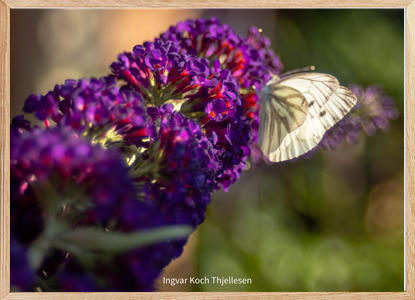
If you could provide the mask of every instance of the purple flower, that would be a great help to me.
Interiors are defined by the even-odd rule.
[[[88,142],[79,138],[74,133],[64,132],[56,128],[44,130],[35,129],[31,132],[11,137],[11,152],[10,161],[12,185],[11,202],[11,231],[16,233],[21,242],[30,243],[39,234],[43,227],[44,207],[49,201],[47,197],[54,197],[53,195],[60,195],[59,199],[55,197],[53,201],[58,201],[59,205],[71,207],[85,207],[79,214],[87,213],[87,222],[99,221],[104,225],[119,213],[119,208],[113,206],[135,197],[135,189],[128,175],[128,168],[116,152],[106,150],[99,146],[93,146]],[[30,234],[25,233],[28,229]],[[28,222],[32,223],[29,227]]]
[[[208,59],[213,66],[216,72],[220,68],[229,70],[232,75],[239,83],[242,89],[241,97],[244,110],[244,114],[243,118],[252,121],[252,139],[256,143],[259,122],[258,115],[258,98],[255,91],[252,87],[255,86],[259,91],[268,82],[273,74],[278,75],[282,72],[283,66],[279,58],[270,47],[270,41],[262,36],[258,29],[254,27],[250,27],[246,38],[239,35],[227,24],[221,24],[215,17],[208,20],[201,19],[191,20],[181,22],[174,26],[160,36],[163,41],[171,41],[177,43],[190,54]]]
[[[204,213],[210,200],[210,194],[215,186],[215,178],[222,173],[222,164],[217,155],[217,151],[205,136],[200,125],[173,110],[173,104],[166,104],[158,109],[156,121],[161,123],[155,139],[150,142],[147,159],[134,166],[131,173],[142,185],[141,189],[144,200],[157,204],[169,212],[169,224],[188,224],[195,227],[204,221]],[[141,173],[146,169],[150,170],[146,174]]]
[[[398,117],[399,113],[392,98],[386,95],[383,89],[380,85],[373,85],[369,86],[365,89],[359,86],[353,85],[349,85],[349,87],[355,94],[358,100],[357,103],[349,113],[333,127],[327,131],[319,145],[326,150],[335,150],[342,141],[345,138],[349,143],[356,144],[358,135],[363,129],[368,136],[373,136],[378,128],[379,129],[386,131],[390,129],[389,121]]]
[[[180,113],[200,124],[207,137],[213,144],[222,166],[222,172],[215,172],[219,175],[215,179],[218,183],[215,188],[217,189],[226,182],[226,189],[229,183],[235,182],[244,168],[245,161],[249,153],[249,144],[251,140],[250,121],[244,117],[244,112],[239,94],[239,84],[229,70],[221,70],[219,66],[210,69],[208,60],[189,55],[176,42],[157,40],[153,43],[148,42],[143,46],[135,46],[132,53],[120,54],[118,62],[112,64],[112,70],[116,76],[128,84],[122,88],[132,90],[140,94],[148,103],[158,107],[167,101],[174,103],[180,108]],[[155,50],[157,50],[168,58],[168,63],[160,65],[160,68],[149,67],[146,62],[152,57]],[[153,121],[157,117],[156,108],[149,108],[148,113]],[[180,189],[175,189],[175,193],[180,193]],[[225,172],[229,177],[223,177]],[[213,165],[218,164],[214,161]]]
[[[105,182],[94,190],[94,207],[85,212],[86,218],[80,225],[96,226],[97,221],[104,226],[111,224],[111,231],[134,232],[160,226],[182,224],[191,225],[195,228],[204,220],[206,207],[210,200],[210,195],[215,186],[214,179],[222,169],[222,165],[216,154],[217,151],[203,133],[201,126],[174,110],[172,104],[166,104],[158,108],[149,107],[154,124],[160,124],[156,129],[155,136],[145,145],[139,146],[143,154],[130,165],[130,175],[137,186],[136,197],[123,198],[113,194],[111,185]],[[148,291],[154,291],[154,283],[165,267],[182,253],[187,238],[161,242],[111,257],[107,264],[97,264],[91,268],[81,265],[75,260],[66,261],[63,273],[57,275],[61,289],[67,291]],[[99,283],[87,273],[100,275]],[[120,189],[128,189],[128,185],[118,183]],[[107,165],[107,172],[114,172],[114,168]],[[107,202],[112,202],[111,207],[107,206]],[[116,203],[109,200],[117,198]]]
[[[158,107],[168,100],[177,99],[185,99],[187,95],[192,93],[201,86],[216,86],[218,82],[213,71],[209,68],[208,61],[191,55],[187,55],[178,45],[170,41],[164,42],[157,39],[155,43],[145,42],[145,47],[140,45],[135,46],[132,53],[123,53],[118,56],[118,62],[114,62],[111,66],[112,70],[117,77],[124,80],[130,85],[131,89],[141,94],[146,102]]]
[[[77,81],[73,80],[68,80],[62,85],[56,85],[53,91],[46,94],[46,96],[36,95],[31,95],[26,101],[24,111],[31,113],[36,111],[36,116],[41,120],[53,120],[58,126],[70,130],[74,130],[80,135],[86,135],[94,138],[98,137],[104,145],[109,132],[110,134],[112,129],[119,133],[129,134],[126,144],[141,144],[143,139],[151,135],[152,128],[146,128],[150,121],[146,113],[146,107],[140,95],[132,90],[126,89],[121,89],[116,85],[115,76],[109,76],[98,79],[92,78],[90,80],[82,79]],[[108,143],[116,142],[124,138],[111,136],[110,135]],[[48,109],[44,109],[43,102],[48,103]]]
[[[14,133],[18,134],[21,133],[25,131],[29,132],[33,129],[30,125],[30,121],[26,120],[23,115],[18,115],[12,119],[11,129],[11,133],[14,134]]]
[[[354,124],[360,121],[366,133],[371,136],[375,133],[376,129],[380,129],[385,131],[389,130],[389,119],[395,119],[398,117],[399,113],[396,107],[393,99],[385,94],[382,86],[378,85],[373,85],[369,86],[365,89],[355,85],[351,85],[350,88],[356,95],[359,100],[353,110],[353,113],[356,117],[351,120]]]
[[[52,92],[50,92],[43,96],[39,94],[35,95],[31,95],[26,101],[24,106],[23,111],[27,113],[35,113],[36,117],[40,120],[44,121],[48,118],[59,118],[58,107],[59,101],[59,97]]]
[[[167,67],[168,59],[167,55],[163,53],[158,49],[153,49],[148,52],[146,57],[145,60],[145,64],[151,69],[157,71],[161,70]]]
[[[214,150],[195,123],[175,112],[167,106],[159,110],[159,117],[163,123],[157,137],[165,136],[166,140],[153,142],[161,146],[154,151],[158,161],[154,184],[144,177],[137,181],[141,188],[136,189],[125,164],[118,153],[89,143],[72,132],[56,128],[43,130],[38,129],[11,136],[11,207],[12,261],[11,267],[12,285],[26,291],[33,288],[32,283],[33,272],[27,266],[25,260],[14,260],[18,256],[25,257],[21,249],[14,242],[29,247],[44,230],[45,215],[50,207],[50,201],[61,207],[56,217],[66,222],[73,228],[80,226],[96,226],[122,232],[132,232],[155,227],[178,224],[189,224],[196,226],[203,221],[206,206],[210,199],[210,193],[214,186],[212,169],[208,167],[210,160],[208,153],[214,154]],[[52,280],[56,279],[62,291],[90,292],[95,291],[149,291],[154,289],[153,285],[155,280],[170,261],[180,255],[187,239],[162,242],[111,257],[114,263],[85,265],[72,254],[67,257],[65,251],[55,250],[47,255],[37,273],[42,276],[41,270],[45,271]],[[180,167],[170,169],[174,160],[181,163]],[[100,281],[90,274],[100,274]],[[175,192],[172,188],[181,189],[181,193]],[[119,280],[128,276],[129,280]]]
[[[135,188],[128,174],[127,167],[117,152],[106,150],[97,145],[93,146],[88,141],[78,138],[76,134],[56,128],[47,130],[36,129],[16,135],[11,135],[11,154],[10,158],[11,182],[11,234],[16,241],[29,248],[45,229],[45,217],[52,207],[58,207],[56,218],[63,220],[73,228],[80,226],[108,226],[110,221],[122,218],[122,204],[135,198]],[[49,277],[53,278],[60,267],[72,260],[65,257],[66,252],[56,251],[45,257],[40,269],[35,271],[46,270]],[[11,264],[11,274],[20,274],[20,267]],[[85,284],[79,286],[78,291],[90,291]],[[75,285],[63,287],[69,291],[73,291]]]
[[[156,135],[149,144],[145,154],[138,164],[132,163],[131,175],[136,183],[138,200],[130,200],[123,203],[120,207],[121,212],[118,219],[114,219],[114,230],[129,232],[151,228],[164,225],[189,224],[195,228],[204,220],[206,207],[210,200],[210,195],[215,185],[214,178],[216,174],[214,170],[221,171],[221,163],[216,156],[216,151],[211,143],[204,135],[199,125],[174,110],[172,104],[166,104],[154,111],[155,121],[161,123]],[[110,283],[99,287],[97,291],[137,291],[146,292],[154,290],[154,282],[171,260],[180,256],[187,241],[187,238],[178,240],[162,242],[130,251],[113,257],[111,261],[111,272],[103,266],[98,266],[93,272],[100,274]],[[111,286],[110,290],[104,286]]]

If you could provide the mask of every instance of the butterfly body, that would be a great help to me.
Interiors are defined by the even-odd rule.
[[[341,86],[335,77],[327,74],[317,73],[299,73],[281,78],[274,76],[262,89],[259,94],[260,104],[260,110],[259,145],[263,153],[273,162],[279,162],[295,158],[313,149],[321,140],[325,132],[346,115],[357,102],[355,95],[348,89]]]

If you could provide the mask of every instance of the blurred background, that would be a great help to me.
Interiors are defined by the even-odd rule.
[[[248,26],[253,25],[263,29],[264,35],[270,38],[274,49],[280,56],[286,71],[312,65],[316,65],[316,71],[335,75],[343,86],[352,83],[364,86],[376,83],[382,83],[386,93],[394,98],[401,117],[391,122],[391,129],[388,133],[378,131],[374,137],[360,136],[358,145],[352,146],[345,143],[335,151],[319,151],[312,158],[261,166],[252,165],[226,193],[222,191],[214,193],[207,214],[206,220],[192,236],[182,256],[167,268],[164,276],[169,278],[204,277],[217,277],[252,278],[252,285],[177,285],[173,287],[159,283],[159,291],[248,291],[404,291],[404,9],[318,10],[265,10],[255,9],[233,10],[37,10],[11,9],[11,117],[20,114],[25,100],[31,93],[45,93],[68,78],[99,77],[108,74],[109,66],[120,52],[131,51],[134,45],[153,39],[179,21],[189,18],[217,16],[221,22],[228,23],[242,35],[246,35]]]

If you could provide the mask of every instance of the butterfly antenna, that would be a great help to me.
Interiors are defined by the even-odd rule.
[[[315,70],[315,66],[310,66],[308,67],[296,69],[288,72],[283,73],[280,77],[284,77],[291,74],[305,71],[311,71]]]

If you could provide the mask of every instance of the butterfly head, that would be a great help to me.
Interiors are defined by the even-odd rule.
[[[268,85],[275,84],[280,81],[280,76],[279,76],[275,74],[270,74],[271,76],[270,80],[265,84]]]

